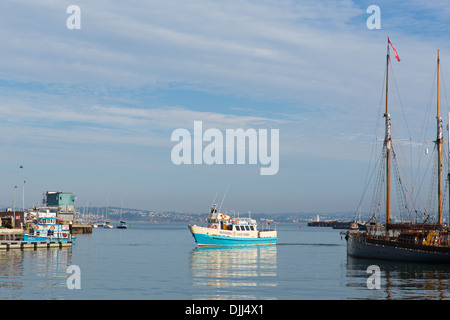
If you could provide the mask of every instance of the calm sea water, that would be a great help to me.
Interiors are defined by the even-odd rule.
[[[25,299],[29,300],[56,299],[93,299],[97,300],[112,299],[162,300],[221,299],[233,300],[246,299],[313,300],[322,299],[341,300],[358,299],[448,299],[450,295],[450,266],[444,265],[393,263],[383,263],[367,260],[353,259],[346,257],[346,244],[337,229],[308,227],[304,225],[278,225],[279,242],[278,246],[231,248],[198,248],[185,224],[165,224],[133,223],[129,229],[95,229],[92,234],[78,235],[76,243],[72,248],[27,250],[23,251],[0,251],[0,299]],[[376,264],[380,269],[381,288],[369,290],[367,286],[367,267]],[[67,268],[74,265],[79,267],[80,289],[69,289],[67,283],[72,274]]]

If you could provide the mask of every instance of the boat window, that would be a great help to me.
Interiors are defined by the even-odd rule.
[[[240,227],[239,226],[235,226],[237,231],[240,231]]]
[[[250,231],[249,226],[245,226],[246,230],[249,231],[249,229]]]
[[[254,230],[253,226],[250,226],[250,230],[253,231],[254,231]]]

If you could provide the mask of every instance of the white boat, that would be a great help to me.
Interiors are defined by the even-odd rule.
[[[103,228],[108,229],[112,229],[113,227],[110,223],[109,221],[105,221],[104,225],[103,223]]]
[[[75,241],[77,237],[72,237],[69,224],[62,223],[57,220],[56,213],[46,210],[46,212],[36,212],[37,215],[35,225],[32,233],[24,234],[24,241],[49,241],[47,240],[56,241]]]
[[[106,201],[105,209],[105,213],[106,219],[104,221],[103,228],[107,229],[111,229],[114,227],[109,223],[111,222],[107,219],[108,215],[107,207],[107,203]]]
[[[226,214],[218,212],[215,205],[208,216],[207,221],[208,225],[206,226],[189,225],[189,228],[196,242],[200,246],[247,246],[270,245],[275,245],[277,241],[277,230],[263,229],[259,230],[255,219],[247,218],[233,218]],[[267,226],[271,226],[269,222]]]

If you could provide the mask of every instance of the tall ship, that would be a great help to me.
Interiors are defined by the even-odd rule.
[[[207,217],[207,226],[188,225],[188,226],[198,246],[250,246],[271,245],[275,245],[277,241],[277,230],[270,230],[270,223],[267,223],[268,227],[267,229],[258,229],[257,221],[249,217],[247,218],[233,218],[227,214],[221,213],[216,209],[218,205],[214,205]]]
[[[443,123],[440,116],[439,99],[439,69],[440,59],[438,50],[437,59],[437,133],[436,140],[430,142],[435,142],[436,150],[437,198],[433,202],[437,200],[437,218],[432,216],[426,209],[422,214],[417,214],[418,208],[409,209],[406,200],[406,186],[396,186],[397,196],[400,200],[399,210],[410,210],[414,213],[406,215],[410,217],[409,221],[393,222],[391,210],[391,174],[396,183],[402,183],[396,161],[396,157],[391,136],[391,117],[388,110],[389,58],[389,44],[393,48],[396,58],[400,60],[388,37],[386,65],[386,82],[385,105],[385,134],[382,152],[380,157],[382,166],[378,180],[385,185],[384,204],[385,221],[374,219],[372,223],[366,226],[365,231],[348,231],[344,234],[347,241],[347,255],[362,258],[416,262],[439,263],[450,263],[450,241],[449,225],[444,225],[444,179],[443,175],[444,159],[444,152]],[[378,202],[375,206],[381,211],[383,206]],[[382,196],[379,191],[373,193]],[[450,182],[450,170],[448,176]]]

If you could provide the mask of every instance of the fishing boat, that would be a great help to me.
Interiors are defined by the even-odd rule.
[[[55,213],[46,210],[44,213],[40,212],[36,213],[38,214],[32,233],[28,233],[24,234],[24,241],[75,241],[77,237],[72,237],[69,224],[66,224],[58,220]]]
[[[347,255],[360,258],[433,263],[450,263],[449,226],[443,224],[443,193],[444,189],[443,168],[444,163],[443,156],[443,145],[444,141],[442,119],[439,113],[439,50],[437,60],[437,137],[435,141],[428,141],[436,143],[437,157],[437,199],[437,219],[432,217],[425,211],[424,217],[421,222],[416,219],[394,223],[391,214],[391,161],[394,162],[395,183],[401,183],[398,170],[395,165],[395,155],[391,135],[391,119],[388,109],[389,50],[390,44],[399,62],[400,60],[388,37],[388,43],[386,69],[385,124],[385,134],[382,153],[381,162],[385,161],[385,165],[380,172],[384,171],[385,175],[378,180],[385,185],[385,223],[375,222],[367,226],[364,232],[348,231],[344,234],[347,241]],[[397,187],[397,194],[401,199],[406,200],[404,187]],[[404,203],[400,208],[404,211],[407,207]],[[450,170],[448,176],[450,180]],[[378,208],[383,207],[378,204]]]
[[[188,225],[188,226],[198,246],[250,246],[271,245],[275,245],[277,241],[277,233],[276,229],[270,230],[270,221],[267,222],[268,228],[258,230],[258,226],[256,221],[250,217],[246,218],[233,218],[227,214],[221,213],[216,209],[217,205],[214,205],[207,217],[207,226]]]

